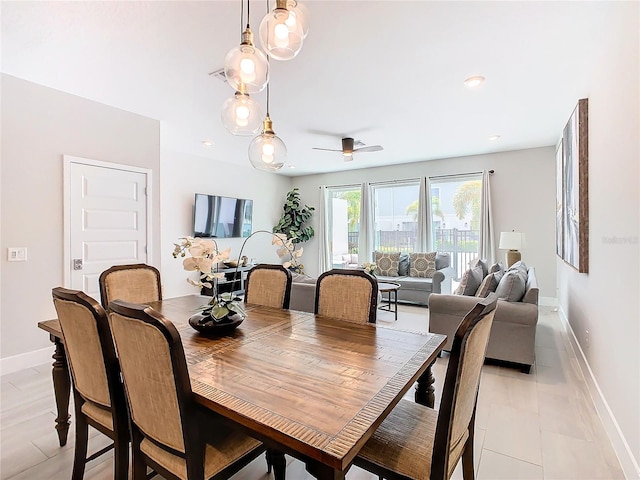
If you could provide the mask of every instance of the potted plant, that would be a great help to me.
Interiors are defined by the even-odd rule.
[[[284,234],[288,240],[290,240],[293,247],[293,251],[298,253],[294,258],[299,258],[302,252],[302,247],[298,245],[309,240],[315,235],[313,227],[305,224],[312,216],[315,208],[307,205],[303,205],[300,199],[298,188],[294,188],[288,192],[283,207],[283,213],[278,223],[273,228],[273,233]],[[304,266],[300,262],[296,262],[288,268],[297,273],[303,273]]]

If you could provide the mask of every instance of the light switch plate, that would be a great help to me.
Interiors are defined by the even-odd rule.
[[[8,247],[7,252],[7,260],[11,262],[12,261],[27,261],[27,247]]]

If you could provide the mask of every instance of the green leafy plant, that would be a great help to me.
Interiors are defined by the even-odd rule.
[[[313,227],[304,225],[312,216],[315,208],[307,205],[302,205],[299,195],[298,188],[293,188],[287,195],[283,208],[283,212],[278,224],[273,227],[273,232],[285,234],[287,239],[291,239],[294,245],[305,242],[313,238],[315,233]]]

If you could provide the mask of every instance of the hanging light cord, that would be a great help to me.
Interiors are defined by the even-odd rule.
[[[241,32],[243,31],[244,19],[244,2],[245,1],[241,0],[241,26],[240,30]]]
[[[251,27],[250,26],[250,0],[247,0],[247,28]]]

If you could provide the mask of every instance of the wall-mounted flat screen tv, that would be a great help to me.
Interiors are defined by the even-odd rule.
[[[202,194],[195,194],[194,217],[194,237],[232,238],[237,237],[248,237],[252,230],[252,200]]]

